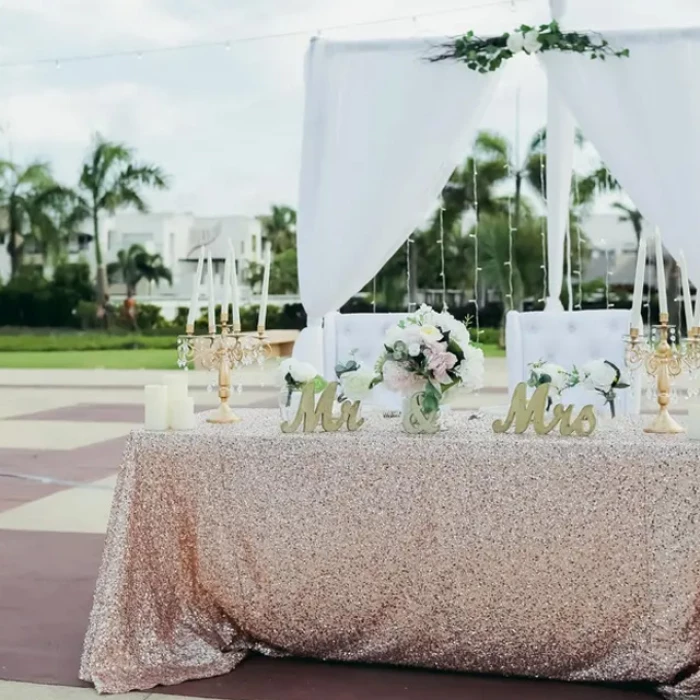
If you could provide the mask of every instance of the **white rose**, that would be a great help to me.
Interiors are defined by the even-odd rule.
[[[420,328],[420,334],[421,338],[428,342],[439,342],[443,336],[442,332],[439,328],[434,325],[421,325]]]
[[[473,345],[469,344],[464,347],[465,359],[458,365],[457,372],[459,377],[464,388],[470,391],[476,391],[484,386],[485,365],[483,351]]]
[[[520,52],[524,49],[524,37],[522,33],[518,32],[514,32],[508,36],[506,45],[508,49],[511,53],[516,54]]]
[[[554,363],[546,362],[539,365],[533,369],[538,379],[543,375],[547,375],[550,379],[550,384],[553,390],[559,393],[565,389],[566,389],[569,383],[569,376],[567,371],[562,367]]]
[[[290,367],[293,362],[294,361],[290,358],[284,360],[279,364],[277,372],[277,381],[279,385],[286,385],[286,377],[290,370]]]
[[[408,352],[409,356],[414,357],[418,357],[421,353],[421,344],[418,342],[411,342],[408,346]]]
[[[581,368],[582,384],[587,388],[593,390],[599,390],[607,393],[612,387],[618,376],[616,369],[610,364],[601,359],[588,362]]]
[[[345,373],[341,375],[340,382],[343,395],[352,401],[360,401],[367,397],[370,391],[370,385],[374,378],[373,374],[366,370],[359,369],[355,371]]]
[[[289,368],[289,372],[295,382],[302,384],[313,381],[318,376],[318,372],[310,363],[298,362],[294,361]]]
[[[536,30],[532,30],[525,33],[524,38],[523,47],[527,54],[532,54],[536,53],[541,49],[542,45],[539,39],[539,32]]]

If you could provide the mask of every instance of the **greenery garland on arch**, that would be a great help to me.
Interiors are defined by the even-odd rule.
[[[457,60],[465,63],[470,69],[485,73],[497,70],[505,61],[522,52],[530,55],[547,51],[562,51],[588,54],[590,58],[604,60],[609,57],[629,57],[629,49],[616,50],[602,36],[562,31],[557,22],[552,22],[534,27],[523,24],[512,32],[489,38],[479,38],[472,31],[443,46],[444,52],[429,59],[433,62],[448,60]]]

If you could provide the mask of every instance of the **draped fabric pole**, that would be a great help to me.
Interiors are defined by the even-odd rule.
[[[560,300],[563,283],[565,248],[567,235],[572,171],[573,165],[575,126],[573,118],[570,112],[550,86],[548,90],[548,112],[546,145],[547,157],[547,169],[546,186],[548,253],[547,257],[548,273],[548,285],[545,309],[553,311],[564,310]],[[560,21],[566,10],[566,0],[550,0],[550,7],[553,19]]]

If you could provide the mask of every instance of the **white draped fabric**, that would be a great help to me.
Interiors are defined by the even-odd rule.
[[[574,153],[575,125],[573,117],[556,90],[548,88],[547,140],[546,144],[547,160],[546,186],[547,206],[547,232],[548,244],[547,251],[548,287],[546,303],[546,309],[551,311],[562,310],[561,298],[566,238],[568,234],[568,225],[571,183]],[[550,0],[550,10],[553,19],[560,23],[567,9],[567,0]],[[568,286],[571,287],[570,261],[568,269]],[[569,307],[573,300],[569,294]]]
[[[591,60],[576,53],[550,52],[543,55],[551,87],[559,91],[576,117],[585,135],[595,146],[603,160],[646,218],[660,227],[665,245],[675,258],[683,248],[687,256],[690,278],[700,284],[700,247],[694,203],[700,189],[700,29],[606,34],[613,45],[630,48],[629,59]]]
[[[295,354],[321,366],[321,316],[337,309],[370,280],[430,211],[452,171],[466,156],[498,74],[481,75],[456,62],[430,63],[427,59],[439,50],[439,39],[356,42],[335,42],[316,39],[311,45],[307,58],[307,89],[298,220],[299,283],[302,302],[310,320],[295,348]]]
[[[562,288],[566,238],[568,231],[571,183],[574,154],[575,126],[574,119],[558,93],[550,87],[548,91],[548,117],[546,147],[547,159],[546,191],[547,201],[547,249],[548,293],[546,301],[546,310],[554,311],[563,309],[560,299]]]

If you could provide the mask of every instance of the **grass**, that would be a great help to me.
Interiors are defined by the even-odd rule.
[[[175,336],[147,336],[136,334],[113,334],[94,332],[63,334],[59,333],[37,334],[0,335],[0,353],[21,352],[34,352],[43,353],[65,351],[132,350],[144,349],[174,349],[176,344]]]
[[[177,369],[177,356],[174,342],[171,338],[171,347],[167,349],[98,350],[38,352],[0,352],[0,368],[33,369]]]
[[[0,368],[31,369],[176,369],[176,352],[174,339],[170,338],[166,348],[143,349],[83,350],[66,351],[56,350],[48,352],[28,351],[0,351]],[[486,358],[505,357],[505,352],[495,345],[482,345]]]

